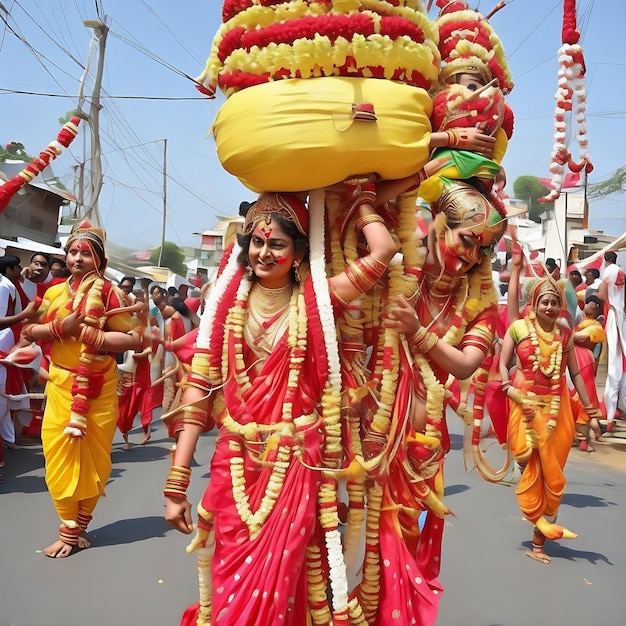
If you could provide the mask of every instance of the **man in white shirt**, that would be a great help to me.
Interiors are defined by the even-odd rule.
[[[605,302],[605,329],[607,338],[608,357],[604,399],[610,431],[618,411],[626,409],[626,376],[624,376],[624,361],[626,357],[626,332],[624,311],[625,299],[625,276],[623,270],[616,264],[617,256],[614,251],[607,251],[604,255],[605,266],[601,275],[602,281],[597,296]]]
[[[15,256],[6,255],[0,258],[0,318],[10,317],[21,311],[21,307],[14,281],[19,279],[21,270],[20,259]],[[7,371],[5,366],[0,366],[0,436],[8,447],[15,447],[16,436],[9,403],[6,394]],[[7,354],[15,344],[15,336],[11,327],[0,330],[0,352]]]

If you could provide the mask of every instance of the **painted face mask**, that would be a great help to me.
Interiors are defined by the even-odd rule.
[[[437,255],[440,263],[449,273],[460,273],[480,264],[485,256],[491,256],[496,245],[503,234],[506,226],[506,216],[502,215],[477,189],[466,183],[456,182],[449,186],[433,208],[435,215],[435,228],[437,236]]]

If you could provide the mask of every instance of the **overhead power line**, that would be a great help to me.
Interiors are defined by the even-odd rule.
[[[134,100],[167,101],[194,101],[207,100],[207,96],[181,97],[141,96],[122,95],[118,96],[112,95],[106,95],[107,99]],[[38,92],[0,88],[0,93],[23,95],[29,95],[45,97],[62,98],[75,97],[67,94],[56,94],[52,93]],[[89,97],[87,95],[84,100],[89,101]]]

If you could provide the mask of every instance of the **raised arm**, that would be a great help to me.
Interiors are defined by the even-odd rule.
[[[509,325],[520,318],[519,301],[519,296],[520,278],[523,267],[524,260],[522,250],[518,243],[514,243],[512,250],[512,263],[511,272],[507,294],[507,309]]]
[[[358,213],[359,217],[356,222],[356,229],[362,233],[367,244],[369,254],[350,263],[342,273],[329,279],[329,286],[341,303],[348,303],[367,291],[380,279],[385,272],[389,263],[398,250],[397,245],[388,230],[383,219],[376,211],[376,198],[373,185],[369,185],[361,191],[353,203],[358,203]]]

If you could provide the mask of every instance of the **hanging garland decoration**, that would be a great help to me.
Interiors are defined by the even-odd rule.
[[[549,170],[552,175],[552,191],[538,201],[543,202],[552,202],[560,196],[565,174],[565,167],[575,173],[583,171],[587,174],[592,172],[593,166],[589,152],[586,122],[586,110],[585,65],[582,47],[579,43],[580,33],[576,25],[576,0],[564,0],[562,36],[562,46],[558,52],[559,69],[558,74],[558,87],[555,97],[556,102],[555,115],[555,141],[551,155],[551,163]],[[573,99],[574,95],[576,99],[576,109],[577,138],[580,154],[580,160],[575,162],[566,144],[567,127],[566,116],[574,111]]]
[[[25,185],[30,182],[48,166],[50,162],[60,155],[63,149],[69,146],[78,133],[78,125],[80,121],[80,117],[72,117],[63,127],[57,136],[56,140],[52,141],[39,155],[21,171],[0,187],[0,213],[5,210],[13,196]]]

